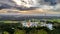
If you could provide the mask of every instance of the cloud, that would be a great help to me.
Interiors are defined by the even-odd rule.
[[[33,0],[31,1],[31,0],[28,1],[28,0],[23,0],[21,1],[21,0],[0,0],[0,5],[1,3],[4,4],[5,7],[5,9],[7,6],[8,8],[11,6],[17,8],[17,9],[21,9],[21,10],[30,10],[32,7],[34,10],[35,8],[40,8],[40,9],[47,9],[47,10],[50,10],[53,9],[56,10],[56,9],[59,9],[59,6],[60,6],[60,0],[56,0],[54,1],[54,0],[50,0],[49,2],[48,0]],[[8,5],[6,6],[6,5]],[[57,2],[56,1],[57,1]],[[3,5],[2,6],[3,6]]]

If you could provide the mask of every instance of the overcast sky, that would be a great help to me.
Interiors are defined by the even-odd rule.
[[[12,0],[0,0],[0,6],[1,4],[7,4],[11,6],[15,6],[17,4],[13,2]],[[39,0],[40,2],[39,2],[40,4],[43,5],[43,7],[41,6],[40,7],[44,8],[44,4],[46,6],[51,4],[50,2],[44,2],[44,0],[41,0],[41,1]],[[56,5],[57,5],[56,7],[58,6],[60,6],[60,5],[57,5],[58,4],[60,3],[60,0],[56,0],[57,4]],[[47,8],[45,7],[45,8]],[[49,7],[48,8],[49,8]]]

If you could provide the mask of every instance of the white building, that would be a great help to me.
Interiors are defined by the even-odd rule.
[[[42,27],[46,27],[51,30],[53,30],[53,24],[51,23],[47,23],[49,24],[42,22],[41,21],[39,25],[39,22],[32,22],[28,21],[30,22],[22,22],[22,26],[25,27],[29,27],[27,28],[32,27],[38,27],[38,26]]]

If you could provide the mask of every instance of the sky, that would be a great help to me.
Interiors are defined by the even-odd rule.
[[[37,0],[39,1],[35,0],[31,0],[33,1],[29,0],[29,3],[28,0],[22,0],[24,1],[18,0],[0,0],[0,6],[3,6],[4,4],[4,8],[8,6],[8,7],[14,6],[12,7],[17,7],[26,8],[24,9],[32,7],[35,8],[33,7],[44,9],[49,9],[47,10],[51,9],[54,9],[55,10],[60,8],[59,5],[60,7],[60,0]],[[5,6],[6,4],[7,6]]]

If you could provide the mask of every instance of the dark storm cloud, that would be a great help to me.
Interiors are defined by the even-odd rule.
[[[11,0],[0,0],[0,9],[7,8],[11,8],[12,7],[16,8],[20,10],[31,10],[35,8],[37,7],[31,8],[33,7],[29,8],[23,8],[19,6],[19,7]]]
[[[10,0],[0,0],[0,5],[2,3],[12,5],[10,6],[14,6],[16,4]],[[42,1],[49,2],[53,4],[56,3],[60,3],[60,0],[42,0],[41,2],[42,4]],[[38,1],[39,1],[40,0],[38,0]]]
[[[0,0],[0,8],[7,8],[16,7],[16,5],[13,1],[9,0]],[[41,5],[43,4],[44,6],[44,4],[49,5],[47,4],[51,5],[55,5],[59,3],[60,3],[60,0],[40,0],[42,1],[38,0]],[[17,7],[17,9],[25,10],[23,9],[27,10],[30,10],[32,8],[26,9],[28,8]],[[46,2],[47,2],[47,3],[46,4]],[[35,8],[36,8],[36,7],[35,6]],[[34,9],[34,8],[33,7],[33,9]]]
[[[10,8],[14,6],[15,6],[15,2],[14,4],[11,0],[0,0],[0,9]]]
[[[13,6],[16,4],[14,3],[10,0],[0,0],[0,4],[7,4]]]
[[[57,3],[57,1],[55,0],[43,0],[46,2],[50,2],[50,5],[56,5]]]

